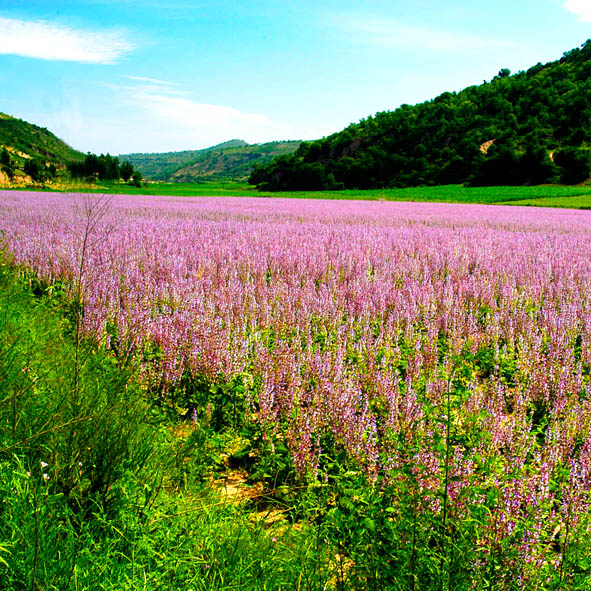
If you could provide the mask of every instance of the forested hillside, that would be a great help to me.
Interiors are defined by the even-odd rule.
[[[591,39],[580,48],[567,52],[560,60],[543,65],[539,63],[528,70],[513,75],[504,68],[489,82],[457,92],[446,92],[434,99],[414,106],[404,105],[393,111],[380,112],[322,140],[303,143],[294,154],[277,158],[269,164],[256,167],[249,182],[267,190],[295,190],[394,187],[463,183],[478,185],[517,185],[556,182],[575,184],[588,180],[591,168]]]
[[[177,152],[145,154],[137,153],[121,155],[120,159],[128,161],[147,178],[154,180],[188,182],[210,179],[225,180],[246,180],[252,172],[255,163],[264,165],[278,156],[292,153],[300,146],[300,141],[272,142],[264,144],[249,144],[243,140],[234,139],[206,149]]]
[[[39,181],[54,177],[61,170],[65,170],[66,164],[80,161],[85,157],[82,153],[75,150],[46,129],[0,112],[0,184],[30,180]]]
[[[37,157],[61,164],[82,159],[82,153],[72,148],[47,129],[10,116],[0,112],[0,146],[7,147],[13,151],[21,151],[31,157]]]

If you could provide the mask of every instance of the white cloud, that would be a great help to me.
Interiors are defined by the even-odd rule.
[[[185,98],[147,92],[140,92],[136,97],[144,107],[152,112],[156,116],[174,123],[190,127],[203,127],[215,129],[226,128],[252,128],[260,129],[274,126],[273,122],[265,115],[253,113],[246,113],[231,107],[201,103]]]
[[[315,129],[296,119],[285,121],[277,120],[267,115],[229,106],[200,102],[182,85],[155,79],[146,80],[139,76],[124,76],[130,83],[118,84],[97,82],[96,86],[101,98],[99,109],[95,109],[75,91],[64,94],[61,109],[48,112],[12,112],[16,116],[46,127],[74,147],[84,152],[123,154],[138,152],[164,152],[206,148],[234,138],[243,139],[251,144],[278,140],[315,139],[341,129],[343,125],[331,126],[324,129]]]
[[[567,0],[564,5],[566,10],[578,16],[580,21],[585,22],[591,22],[591,0]]]
[[[179,96],[179,90],[145,84],[132,89],[124,88],[128,95],[128,101],[133,104],[138,111],[146,114],[151,127],[155,129],[166,129],[175,145],[181,137],[184,146],[207,147],[232,138],[240,138],[252,143],[286,139],[299,139],[303,131],[290,124],[286,124],[273,120],[265,114],[246,112],[230,106],[202,103],[185,96]],[[316,137],[316,133],[311,130],[309,137]]]
[[[295,120],[287,122],[277,121],[265,114],[249,112],[231,106],[210,104],[198,101],[179,85],[172,83],[159,85],[157,79],[146,80],[141,79],[135,84],[96,84],[111,91],[104,95],[100,112],[92,110],[81,100],[69,95],[65,98],[66,104],[58,111],[39,113],[16,113],[19,117],[47,127],[70,144],[84,152],[120,154],[136,152],[164,152],[206,148],[234,138],[243,139],[251,144],[277,140],[318,138],[337,129],[312,129]],[[132,77],[126,75],[127,80],[134,81]]]
[[[39,59],[72,61],[85,63],[108,64],[113,64],[124,54],[133,50],[135,46],[118,31],[94,31],[78,30],[68,27],[43,21],[26,21],[0,17],[0,54],[10,54]]]
[[[494,39],[472,34],[450,32],[424,27],[413,26],[391,20],[350,18],[339,23],[355,35],[360,37],[362,41],[390,49],[401,49],[428,50],[454,52],[488,48],[515,47],[515,42],[498,39]]]
[[[138,82],[150,83],[151,84],[165,86],[176,86],[176,84],[158,79],[148,77],[128,75],[124,75],[121,77]]]

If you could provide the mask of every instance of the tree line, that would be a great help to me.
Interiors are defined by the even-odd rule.
[[[109,154],[97,156],[98,155],[88,152],[82,161],[70,162],[67,167],[70,174],[73,178],[85,178],[91,180],[95,180],[112,181],[122,179],[126,182],[130,182],[141,187],[142,175],[140,171],[135,169],[131,163],[127,161],[120,163],[119,159]]]
[[[412,106],[404,105],[393,111],[380,112],[318,141],[304,142],[294,154],[279,157],[266,165],[255,167],[248,182],[264,190],[298,190],[357,189],[464,183],[477,186],[555,183],[575,184],[590,179],[591,168],[591,39],[580,47],[565,53],[561,59],[544,65],[539,63],[528,70],[512,75],[508,69],[502,69],[491,81],[456,92],[446,92],[432,100]]]
[[[126,161],[120,163],[119,159],[108,154],[98,156],[88,152],[82,161],[72,161],[67,164],[66,168],[72,178],[84,178],[90,180],[98,180],[109,181],[122,180],[141,187],[142,177],[141,171],[135,169],[132,164]],[[15,177],[16,170],[20,169],[35,182],[44,182],[56,178],[58,174],[58,169],[54,163],[48,163],[39,157],[27,158],[21,163],[11,155],[4,146],[0,153],[0,168],[11,180]]]

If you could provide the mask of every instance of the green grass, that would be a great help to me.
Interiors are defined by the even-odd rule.
[[[298,192],[264,193],[265,196],[279,196],[297,198],[332,199],[403,201],[464,203],[491,204],[519,202],[523,200],[529,200],[536,199],[542,204],[548,199],[581,197],[582,196],[591,196],[591,187],[568,186],[508,187],[466,187],[458,185],[446,185],[444,186],[392,189],[356,190],[316,192]]]
[[[569,195],[552,197],[525,199],[519,201],[518,205],[529,206],[578,209],[591,209],[591,192],[588,193],[568,196]],[[513,202],[501,202],[502,205],[509,205],[514,204]]]
[[[60,186],[60,190],[70,192],[84,192],[114,194],[184,196],[240,196],[309,199],[388,201],[402,201],[521,205],[532,205],[544,207],[561,207],[584,208],[591,206],[591,186],[570,186],[556,185],[513,187],[467,187],[456,185],[394,189],[351,190],[339,191],[266,192],[258,191],[245,183],[229,181],[210,181],[197,183],[148,183],[139,188],[122,183],[103,183],[92,185],[83,183]]]
[[[179,183],[151,182],[144,184],[140,187],[121,182],[102,182],[91,184],[80,182],[59,183],[45,186],[41,190],[51,191],[108,194],[116,194],[166,196],[243,196],[247,195],[260,196],[264,194],[251,189],[247,184],[231,181],[223,182]],[[40,190],[39,187],[31,187],[30,190]]]
[[[113,355],[92,343],[75,339],[76,308],[66,294],[49,295],[30,275],[19,276],[7,260],[0,260],[0,587],[3,591],[40,590],[70,591],[119,590],[218,590],[325,589],[332,572],[330,546],[318,539],[318,531],[304,523],[294,528],[285,518],[269,521],[264,511],[250,503],[229,501],[208,484],[214,449],[221,438],[204,424],[193,424],[155,405],[134,378],[133,368],[120,364]]]

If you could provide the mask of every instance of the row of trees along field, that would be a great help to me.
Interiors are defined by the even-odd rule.
[[[560,60],[543,65],[539,63],[528,70],[512,75],[508,69],[502,69],[491,81],[456,92],[446,92],[434,99],[414,106],[403,105],[394,111],[380,112],[321,140],[303,143],[294,154],[280,157],[266,165],[255,168],[248,182],[266,190],[308,190],[393,187],[465,183],[476,185],[519,185],[555,182],[574,184],[587,180],[591,173],[591,39],[580,47],[566,53]]]
[[[127,182],[130,181],[140,187],[142,179],[142,175],[139,170],[135,170],[132,164],[127,161],[120,163],[119,159],[109,154],[97,156],[91,153],[87,153],[83,160],[72,162],[68,164],[68,169],[72,177],[77,178],[97,179],[101,180],[110,181],[122,179]]]
[[[120,164],[119,159],[108,154],[98,156],[88,152],[82,160],[69,162],[66,167],[72,178],[83,178],[96,180],[111,181],[121,179],[141,187],[142,176],[141,172],[135,169],[132,164],[126,161]],[[13,158],[5,146],[0,152],[0,170],[4,171],[10,179],[14,178],[16,169],[20,169],[36,182],[44,182],[56,178],[58,171],[55,163],[49,163],[39,158],[27,158],[21,163]]]

